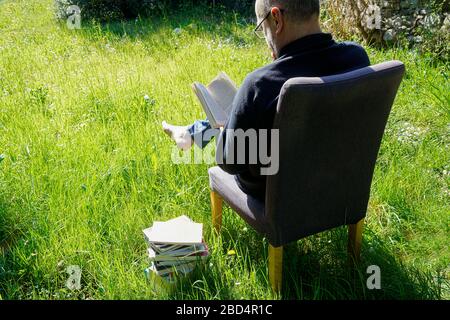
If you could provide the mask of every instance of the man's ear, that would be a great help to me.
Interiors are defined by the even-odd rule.
[[[283,30],[284,26],[284,18],[279,8],[277,7],[273,7],[271,10],[271,15],[276,27],[276,33],[278,34]]]

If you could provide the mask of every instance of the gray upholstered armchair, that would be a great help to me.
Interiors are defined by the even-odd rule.
[[[241,191],[233,177],[217,167],[210,168],[209,172],[211,192],[212,220],[215,230],[220,231],[222,219],[222,201],[224,200],[249,224],[269,240],[269,277],[272,288],[276,291],[281,291],[283,245],[310,235],[343,225],[349,225],[349,252],[354,261],[359,260],[363,224],[366,213],[375,163],[389,114],[404,73],[404,65],[398,61],[391,61],[343,74],[319,78],[294,78],[287,81],[281,91],[273,128],[279,129],[279,170],[277,174],[267,177],[265,204]]]

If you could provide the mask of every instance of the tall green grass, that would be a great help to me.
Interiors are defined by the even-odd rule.
[[[207,165],[174,165],[171,160],[172,144],[160,128],[161,121],[183,124],[205,117],[189,87],[193,81],[207,82],[223,69],[239,84],[251,70],[270,62],[267,47],[252,35],[252,25],[237,15],[191,9],[171,16],[104,25],[83,24],[83,30],[70,30],[53,19],[52,1],[7,1],[0,2],[0,152],[4,158],[0,163],[0,297],[7,299],[272,299],[267,278],[267,242],[226,207],[224,214],[224,230],[219,238],[211,230]],[[396,58],[406,63],[407,72],[392,111],[376,167],[364,236],[361,267],[353,269],[346,265],[346,229],[340,228],[301,240],[286,247],[283,298],[316,299],[449,299],[450,160],[449,65],[402,49],[383,51],[367,48],[373,63]],[[148,266],[146,247],[141,230],[156,220],[165,220],[183,214],[204,224],[205,238],[211,249],[211,257],[204,267],[171,288],[157,285],[145,278],[143,270]],[[78,264],[82,269],[82,289],[74,292],[66,288],[66,267]],[[370,264],[381,267],[382,290],[368,290],[366,269]],[[174,28],[181,28],[181,34],[173,33]],[[231,248],[237,255],[226,255]]]

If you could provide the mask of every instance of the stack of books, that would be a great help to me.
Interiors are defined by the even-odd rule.
[[[208,248],[202,237],[202,224],[194,222],[184,215],[177,218],[164,222],[155,221],[152,226],[143,230],[145,238],[148,244],[148,254],[150,259],[151,265],[146,271],[147,276],[152,273],[162,277],[165,281],[173,282],[176,274],[185,275],[193,271],[196,266],[207,258],[209,254]]]

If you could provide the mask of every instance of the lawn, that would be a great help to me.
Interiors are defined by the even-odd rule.
[[[81,30],[71,30],[54,20],[51,0],[3,0],[0,6],[0,299],[272,299],[267,276],[267,241],[250,228],[229,208],[225,208],[222,236],[216,236],[211,229],[207,168],[212,165],[177,165],[172,162],[172,144],[161,130],[161,120],[183,125],[205,116],[189,86],[194,81],[207,82],[223,69],[239,84],[249,72],[269,62],[269,53],[264,42],[253,36],[251,21],[235,14],[190,9],[164,18],[139,19],[127,22],[102,25],[86,22]],[[284,288],[282,298],[295,299],[450,299],[450,90],[448,62],[404,49],[377,49],[366,46],[373,64],[394,58],[403,61],[407,70],[388,123],[376,167],[364,233],[361,264],[356,270],[348,267],[346,257],[346,228],[339,228],[289,244],[285,250]],[[203,268],[169,288],[147,280],[143,271],[149,265],[142,230],[157,220],[166,220],[184,214],[204,224],[204,235],[212,254]],[[82,268],[81,289],[72,291],[66,288],[66,267],[76,264]],[[377,264],[381,271],[381,290],[368,290],[366,267]]]

